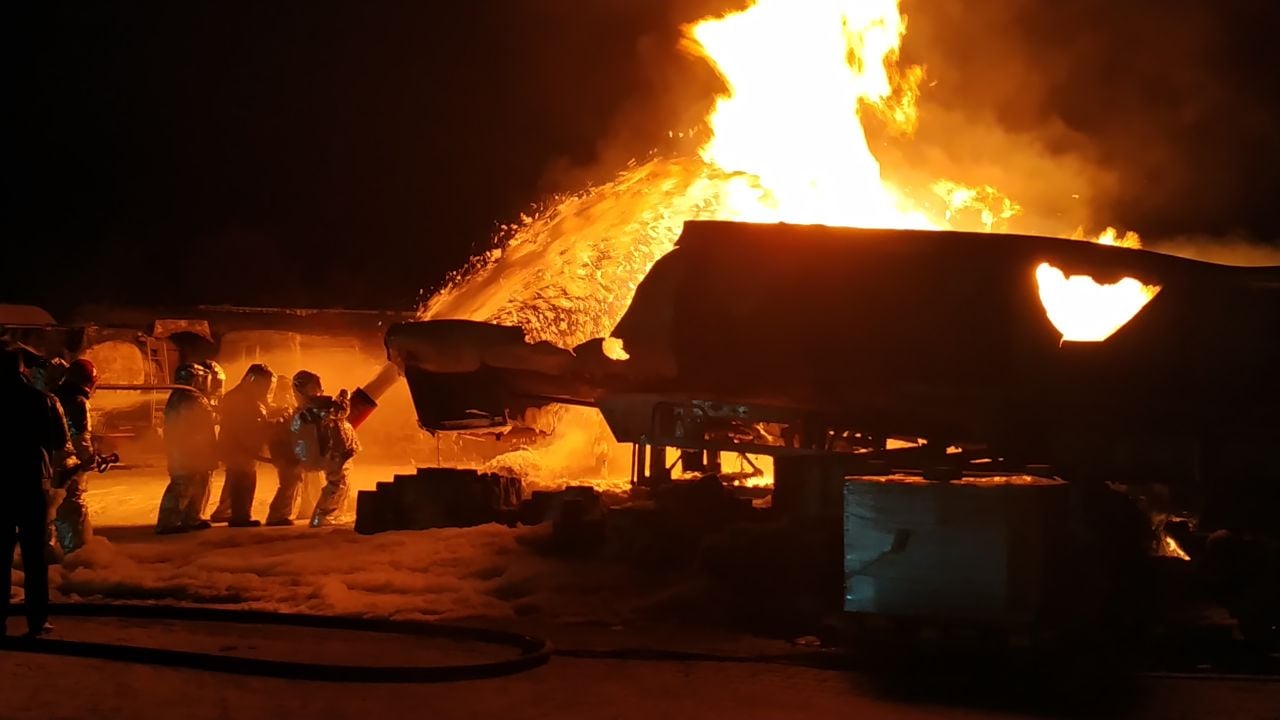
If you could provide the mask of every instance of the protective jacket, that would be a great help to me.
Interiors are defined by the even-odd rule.
[[[87,462],[93,460],[94,452],[90,419],[90,410],[89,399],[91,391],[85,386],[63,381],[54,392],[65,416],[70,436],[71,447],[77,460]]]
[[[68,448],[69,433],[62,411],[54,397],[35,388],[16,376],[0,380],[0,413],[4,425],[0,429],[0,458],[4,458],[6,483],[0,490],[7,496],[26,490],[41,489],[53,476],[53,469]]]
[[[216,469],[218,464],[218,451],[214,412],[208,400],[198,392],[176,391],[171,393],[164,410],[164,438],[170,475],[184,475],[194,473],[210,472]]]
[[[251,388],[242,382],[227,393],[220,404],[221,424],[220,445],[223,459],[229,470],[252,469],[259,458],[264,456],[271,429],[268,419],[268,409]]]

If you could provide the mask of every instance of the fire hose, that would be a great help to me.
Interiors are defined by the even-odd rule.
[[[143,664],[279,679],[355,683],[440,683],[503,677],[533,670],[547,664],[553,656],[582,660],[786,665],[831,670],[848,668],[831,652],[793,653],[748,656],[643,648],[555,650],[549,640],[508,631],[424,621],[396,620],[182,606],[72,602],[50,604],[49,613],[53,617],[110,618],[267,626],[372,633],[485,644],[513,648],[516,656],[478,663],[439,665],[366,665],[289,661],[113,643],[46,638],[0,637],[0,650]],[[24,615],[25,605],[11,606],[9,616]]]
[[[99,618],[118,618],[283,627],[370,633],[486,644],[514,648],[515,657],[468,664],[432,665],[368,665],[291,661],[122,644],[46,638],[5,637],[0,642],[0,650],[137,663],[234,674],[301,680],[367,683],[438,683],[499,677],[531,670],[548,663],[553,647],[547,640],[505,631],[422,621],[394,620],[158,605],[91,603],[53,603],[49,609],[51,616]],[[24,606],[11,607],[10,616],[24,614]]]
[[[799,652],[747,655],[654,648],[554,649],[549,640],[504,630],[421,621],[379,619],[179,606],[99,603],[53,603],[49,609],[52,616],[92,618],[114,618],[268,626],[371,633],[484,644],[512,648],[516,656],[478,663],[434,665],[362,665],[278,660],[122,644],[43,638],[0,637],[0,652],[9,651],[124,662],[279,679],[353,683],[439,683],[498,678],[533,670],[548,664],[553,656],[576,660],[773,665],[846,673],[864,671],[845,653],[826,648]],[[1135,674],[1146,679],[1251,682],[1276,682],[1280,676],[1273,672],[1170,671],[1152,668]],[[23,615],[24,606],[10,607],[9,616]]]

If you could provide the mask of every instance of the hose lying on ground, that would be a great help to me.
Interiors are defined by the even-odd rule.
[[[0,650],[78,657],[282,679],[362,683],[436,683],[502,677],[532,670],[547,664],[553,655],[582,660],[779,665],[845,672],[855,669],[845,655],[824,650],[764,655],[740,655],[646,648],[572,649],[554,650],[548,640],[507,631],[422,621],[394,620],[158,605],[91,603],[56,603],[50,606],[51,616],[159,620],[274,626],[360,632],[440,639],[510,647],[519,653],[515,657],[478,663],[446,665],[353,665],[274,660],[140,646],[44,638],[0,637]],[[1276,682],[1280,676],[1274,673],[1243,673],[1147,671],[1137,675],[1154,679],[1251,681]],[[23,615],[24,606],[11,607],[9,617]]]
[[[386,683],[434,683],[498,677],[531,670],[547,663],[553,651],[549,641],[512,632],[422,621],[391,620],[156,605],[77,603],[55,603],[50,606],[50,616],[105,618],[120,618],[274,626],[380,633],[513,647],[519,653],[514,657],[477,663],[448,665],[352,665],[278,660],[129,645],[46,638],[7,637],[0,645],[0,650],[80,657],[266,677],[337,682]],[[24,607],[20,605],[10,608],[10,617],[23,615]]]

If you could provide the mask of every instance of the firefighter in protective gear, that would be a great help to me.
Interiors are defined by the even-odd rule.
[[[206,360],[198,363],[209,372],[208,390],[205,395],[213,410],[215,426],[218,424],[218,410],[225,392],[226,380],[226,373],[219,363],[212,360]],[[213,517],[220,517],[214,522],[226,522],[230,516],[230,502],[225,477],[218,504]],[[203,514],[203,508],[207,507],[212,486],[212,477],[200,506]]]
[[[29,352],[24,352],[23,359],[26,364],[26,373],[29,383],[46,394],[52,394],[63,379],[69,364],[64,360],[56,357],[47,359]]]
[[[214,411],[216,424],[220,424],[220,412],[221,402],[225,394],[226,376],[225,372],[219,364],[212,360],[206,360],[200,364],[210,371],[209,391],[206,395]],[[214,523],[227,523],[231,518],[231,484],[227,482],[224,474],[224,481],[221,487],[218,502],[209,520]]]
[[[175,383],[191,387],[192,391],[172,391],[164,409],[164,437],[170,481],[161,499],[156,528],[157,534],[170,534],[210,528],[210,523],[201,517],[208,498],[211,477],[219,462],[214,412],[206,396],[210,391],[211,374],[206,366],[194,363],[180,365],[175,374]]]
[[[20,353],[25,369],[26,380],[35,388],[51,396],[63,378],[69,364],[61,358],[46,358],[27,346],[19,345],[16,349]],[[56,538],[54,527],[54,515],[65,495],[64,491],[51,482],[46,487],[47,501],[45,555],[48,565],[59,564],[63,558],[63,552]],[[73,459],[69,441],[56,457],[49,458],[58,467]],[[57,409],[61,417],[61,405]],[[61,419],[65,426],[65,416]]]
[[[257,363],[250,366],[239,384],[227,393],[221,402],[220,413],[221,424],[219,441],[223,461],[226,467],[226,486],[231,506],[228,524],[233,527],[257,527],[262,523],[251,518],[253,500],[257,481],[256,468],[259,458],[263,456],[270,433],[268,406],[275,383],[275,375],[266,364]]]
[[[226,374],[221,365],[212,360],[206,360],[199,363],[209,374],[207,391],[203,394],[215,412],[219,406],[224,395],[226,382]]]
[[[315,505],[325,484],[323,471],[301,469],[302,475],[295,505],[294,519],[309,523]],[[291,396],[294,401],[288,420],[292,421],[293,413],[304,404],[301,398],[315,397],[323,394],[322,384],[317,374],[304,370],[294,375],[294,383],[291,383]],[[289,436],[289,455],[296,458],[296,451],[294,447],[294,439],[290,431]]]
[[[304,469],[324,471],[325,482],[311,516],[310,527],[322,527],[341,521],[347,498],[351,460],[360,450],[354,427],[348,422],[349,402],[345,389],[334,398],[322,394],[319,377],[310,372],[302,377],[305,390],[313,393],[300,398],[301,403],[291,422],[290,429],[294,439],[294,452]]]
[[[0,620],[7,620],[10,601],[11,573],[15,545],[20,545],[23,561],[25,601],[29,636],[41,635],[52,629],[48,624],[48,567],[44,551],[47,521],[48,487],[53,476],[55,460],[65,455],[70,437],[61,409],[56,399],[25,381],[22,353],[3,347],[0,351],[0,436],[0,457],[4,457],[4,467],[0,474],[0,553],[5,558],[0,567]]]
[[[306,404],[308,396],[320,394],[319,377],[304,370],[294,375],[289,385],[278,384],[271,420],[270,455],[278,476],[278,487],[269,507],[266,523],[270,526],[291,526],[305,474],[300,462],[294,452],[292,435],[290,427],[293,416],[299,406]]]
[[[93,535],[86,501],[88,468],[92,467],[96,459],[90,423],[90,399],[99,377],[94,364],[86,358],[79,358],[70,363],[61,382],[54,393],[66,418],[74,460],[82,465],[82,469],[72,474],[64,486],[65,493],[54,515],[54,530],[56,539],[63,553],[68,554],[82,547]]]

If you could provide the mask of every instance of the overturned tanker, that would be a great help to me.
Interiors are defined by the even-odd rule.
[[[986,234],[689,222],[674,250],[654,265],[613,334],[570,349],[526,341],[520,329],[452,320],[400,323],[387,334],[388,355],[405,371],[421,426],[430,431],[499,431],[521,424],[543,405],[565,403],[599,407],[618,441],[657,446],[786,455],[840,454],[888,463],[891,468],[947,473],[1045,464],[1067,479],[1154,477],[1204,497],[1232,497],[1223,511],[1249,523],[1270,521],[1274,508],[1250,514],[1263,495],[1275,496],[1273,446],[1280,433],[1280,268],[1234,268],[1145,251],[1055,238]],[[1063,280],[1139,284],[1148,295],[1098,341],[1079,342],[1051,315],[1108,312],[1106,295],[1047,298],[1045,265]]]

